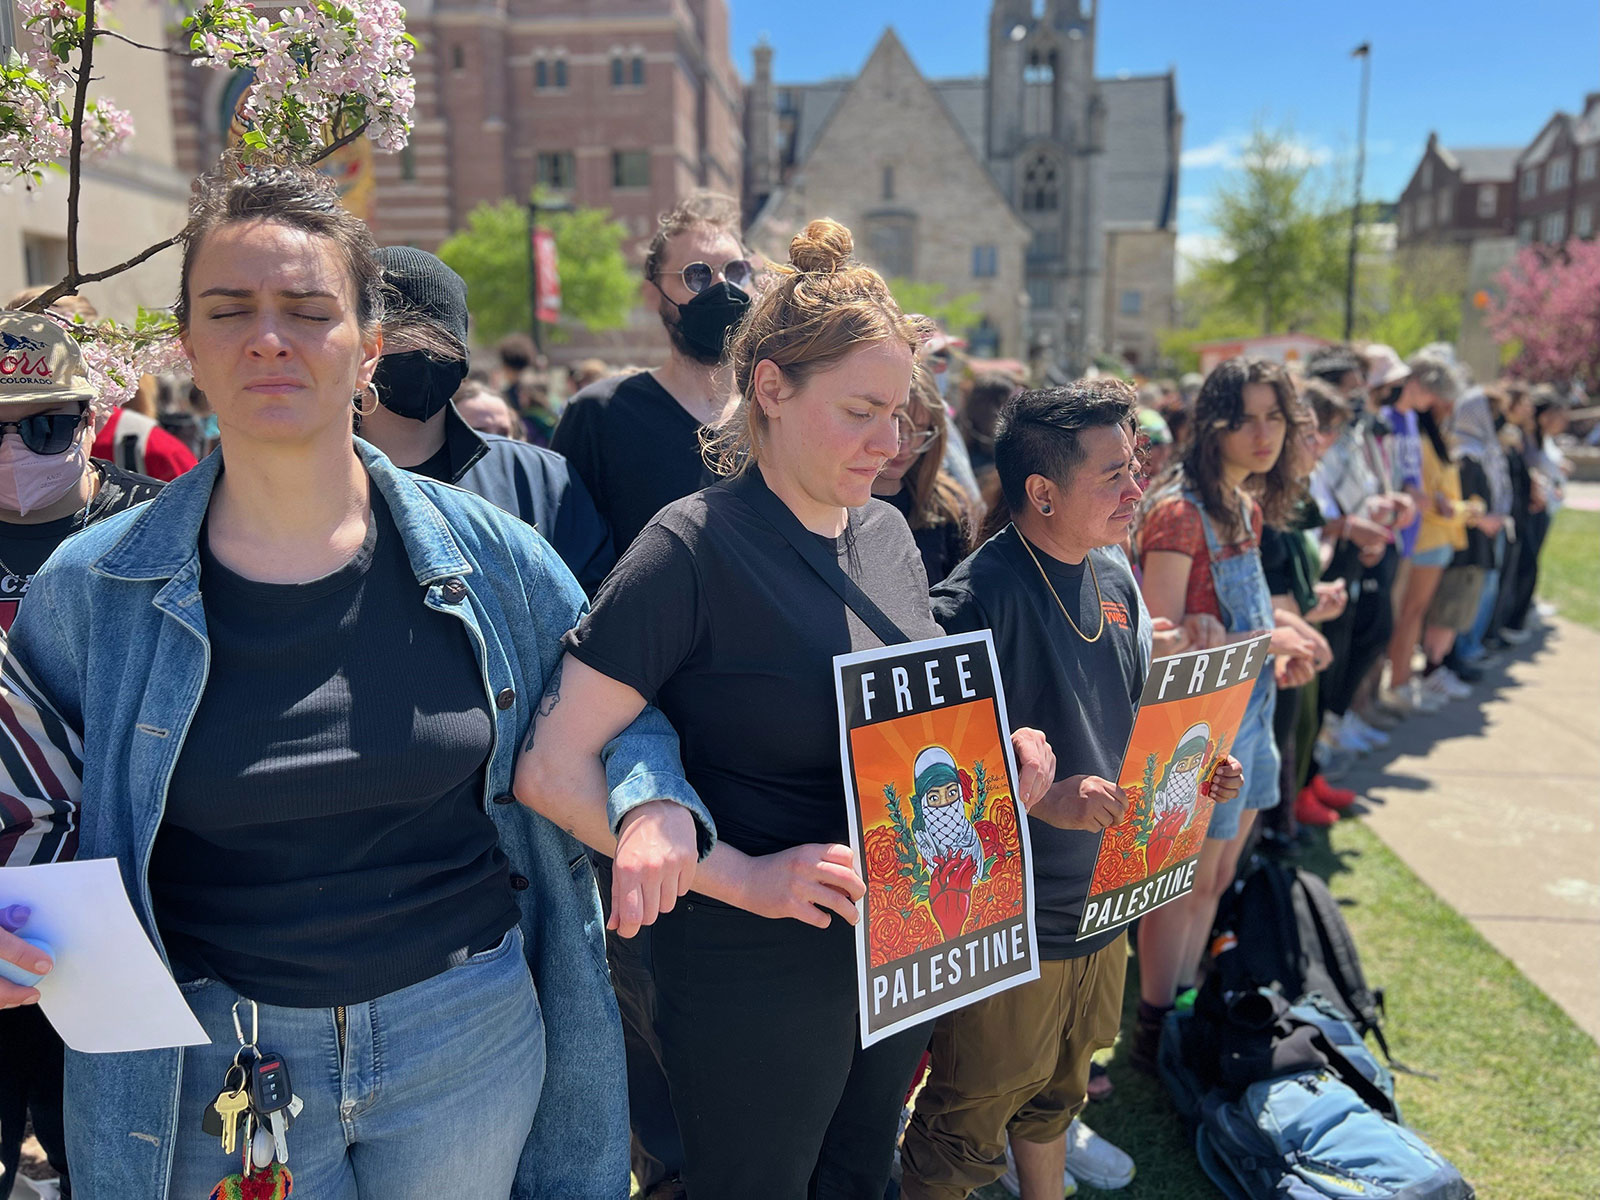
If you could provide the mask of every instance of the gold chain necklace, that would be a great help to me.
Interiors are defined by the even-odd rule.
[[[1079,637],[1088,643],[1095,643],[1104,633],[1106,617],[1097,575],[1092,559],[1092,553],[1086,556],[1095,590],[1097,603],[1100,613],[1100,624],[1095,634],[1091,637],[1084,634],[1065,607],[1027,538],[1018,530],[1018,536],[1069,624]]]

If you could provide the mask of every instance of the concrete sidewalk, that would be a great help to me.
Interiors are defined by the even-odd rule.
[[[1410,867],[1589,1033],[1600,1040],[1600,634],[1557,618],[1485,676],[1471,699],[1454,702],[1438,714],[1413,716],[1394,732],[1391,746],[1363,760],[1340,781],[1365,793],[1367,823]]]

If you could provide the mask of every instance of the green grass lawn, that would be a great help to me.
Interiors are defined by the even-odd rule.
[[[1541,598],[1559,605],[1561,616],[1595,629],[1600,629],[1600,512],[1577,511],[1569,508],[1557,513],[1541,556],[1538,590]]]
[[[1397,1074],[1397,1094],[1405,1118],[1474,1183],[1481,1200],[1566,1200],[1600,1194],[1600,1048],[1462,918],[1437,897],[1357,819],[1317,836],[1304,865],[1329,879],[1359,945],[1370,984],[1386,989],[1389,1043],[1397,1059],[1436,1078]],[[1109,1102],[1089,1106],[1088,1123],[1135,1156],[1139,1175],[1120,1195],[1128,1200],[1182,1200],[1215,1196],[1160,1086],[1133,1071],[1114,1055],[1109,1067],[1117,1090]],[[1124,1031],[1131,1029],[1137,993],[1137,963],[1130,962]],[[1600,514],[1569,514],[1592,519],[1588,544],[1592,572]],[[978,1194],[987,1200],[1006,1200],[996,1185]]]

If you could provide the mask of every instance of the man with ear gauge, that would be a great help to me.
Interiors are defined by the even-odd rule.
[[[569,400],[551,440],[551,448],[564,455],[583,479],[611,530],[619,555],[661,508],[711,482],[700,456],[700,428],[715,422],[732,397],[732,378],[723,360],[727,339],[749,308],[756,272],[740,237],[740,211],[736,199],[713,192],[695,191],[663,216],[647,250],[641,293],[644,303],[657,311],[671,343],[665,366],[592,384]]]
[[[1078,939],[1079,926],[1102,831],[1124,817],[1128,798],[1116,782],[1150,661],[1152,626],[1122,547],[1142,496],[1135,440],[1136,395],[1126,382],[1109,377],[1015,395],[1000,410],[994,443],[995,467],[1012,520],[958,567],[932,594],[933,614],[947,633],[991,630],[1012,721],[1042,730],[1056,754],[1055,782],[1030,811],[1041,978],[940,1018],[934,1027],[929,1078],[919,1097],[902,1147],[903,1193],[909,1200],[957,1200],[1007,1174],[1007,1157],[1014,1157],[1012,1191],[1027,1200],[1059,1200],[1065,1179],[1078,1175],[1098,1187],[1119,1187],[1132,1176],[1131,1160],[1073,1119],[1086,1101],[1091,1054],[1114,1043],[1120,1019],[1127,950],[1124,931]],[[1213,796],[1229,802],[1239,789],[1239,765],[1226,759],[1213,780]]]
[[[34,573],[63,541],[75,532],[156,495],[160,482],[90,457],[90,450],[107,411],[85,376],[76,341],[54,319],[29,313],[0,312],[0,643],[11,626]],[[0,1195],[9,1194],[30,1109],[36,1133],[62,1183],[62,1196],[71,1196],[63,1131],[62,1094],[63,1046],[34,1003],[36,991],[0,982],[0,1072]],[[47,794],[25,767],[7,779],[0,809],[0,866],[18,866],[70,856],[75,818],[64,797]],[[9,738],[21,743],[33,727],[12,704]],[[52,750],[42,735],[23,751],[30,764],[46,761]],[[26,933],[25,914],[0,914],[0,929]]]
[[[426,348],[386,347],[372,378],[380,407],[362,417],[359,433],[398,465],[441,482],[453,483],[524,519],[547,539],[587,593],[592,593],[616,560],[610,536],[582,482],[558,453],[505,437],[480,434],[466,423],[450,400],[467,375],[468,314],[465,281],[435,255],[407,246],[380,247],[385,282],[396,291],[406,311],[435,330],[440,344]]]

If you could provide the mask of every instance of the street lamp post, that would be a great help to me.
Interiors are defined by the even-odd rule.
[[[1349,343],[1353,333],[1358,247],[1366,141],[1366,131],[1370,82],[1370,42],[1364,42],[1351,53],[1362,60],[1362,70],[1358,122],[1357,158],[1347,258],[1347,271],[1344,330],[1344,340]]]
[[[561,201],[541,204],[535,194],[527,203],[528,224],[527,234],[530,280],[530,318],[531,334],[537,353],[542,356],[544,351],[542,329],[542,323],[539,317],[539,270],[536,234],[540,212],[561,213],[574,211],[571,202]]]

